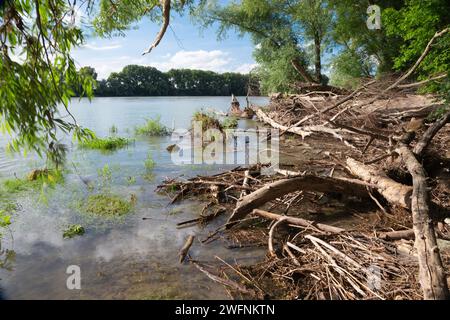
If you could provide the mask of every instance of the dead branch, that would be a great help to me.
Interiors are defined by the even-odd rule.
[[[450,111],[449,111],[439,120],[429,127],[422,137],[416,145],[413,150],[414,154],[415,154],[420,157],[422,157],[424,152],[431,141],[441,128],[445,126],[450,120]]]
[[[269,233],[268,246],[269,253],[272,257],[276,257],[276,254],[273,246],[273,242],[274,232],[277,226],[287,221],[287,219],[286,217],[282,217],[279,219],[277,219],[270,229]]]
[[[201,265],[197,262],[193,261],[191,261],[197,269],[198,269],[202,272],[209,278],[214,281],[231,288],[231,289],[239,291],[245,294],[256,295],[254,291],[246,288],[238,283],[233,281],[232,280],[221,277],[207,270]]]
[[[404,89],[416,87],[426,84],[430,82],[435,81],[446,78],[448,76],[445,72],[445,74],[440,75],[418,82],[408,84],[400,85],[396,86],[400,89]]]
[[[296,123],[280,133],[280,136],[290,129],[300,126],[303,123],[315,117],[316,116],[326,113],[338,107],[348,101],[354,98],[356,95],[367,87],[376,82],[376,80],[374,80],[367,83],[360,87],[344,98],[340,100],[331,106],[325,109],[313,114],[306,116]]]
[[[272,220],[277,221],[283,220],[287,223],[294,225],[300,226],[306,228],[315,228],[322,231],[330,233],[339,233],[347,231],[341,228],[319,223],[301,218],[288,216],[284,216],[269,212],[258,209],[254,209],[252,213],[261,217]]]
[[[440,37],[449,32],[450,32],[450,28],[447,28],[439,32],[436,32],[434,36],[431,38],[422,54],[413,66],[407,73],[402,76],[390,86],[382,92],[384,93],[396,87],[403,81],[411,75],[418,67],[425,58],[431,49],[431,47],[435,40]]]
[[[189,250],[192,245],[195,238],[195,236],[191,235],[189,235],[185,243],[181,249],[179,253],[179,263],[183,263],[185,259],[188,254]]]
[[[329,134],[336,138],[346,143],[342,135],[342,131],[339,129],[335,129],[323,126],[323,125],[306,126],[301,128],[295,127],[290,128],[286,126],[280,124],[268,116],[259,108],[255,111],[258,118],[262,121],[269,124],[274,128],[293,133],[302,136],[302,139],[311,135],[314,133],[320,133]]]

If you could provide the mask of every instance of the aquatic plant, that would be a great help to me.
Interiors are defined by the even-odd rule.
[[[133,205],[131,201],[124,200],[120,196],[109,194],[99,194],[91,195],[88,197],[84,208],[86,212],[98,215],[105,216],[119,216],[123,215],[127,213],[131,210]]]
[[[136,183],[136,177],[132,176],[130,176],[126,178],[127,182],[128,185],[132,185]]]
[[[82,142],[78,145],[82,148],[87,149],[94,149],[104,151],[114,151],[121,148],[125,147],[130,144],[130,140],[125,138],[119,137],[115,137],[99,138],[95,137],[95,138]]]
[[[148,152],[146,160],[144,161],[144,165],[147,171],[149,171],[153,170],[156,164],[157,163],[153,160],[152,153],[150,152]]]
[[[83,235],[85,232],[85,230],[81,225],[77,224],[73,224],[75,225],[71,225],[66,228],[63,233],[63,238],[72,238],[78,235],[79,236]]]
[[[221,127],[224,129],[233,129],[237,128],[238,124],[238,119],[235,117],[226,117],[221,123]]]
[[[158,116],[154,118],[147,119],[145,124],[141,126],[137,126],[135,129],[135,134],[137,135],[152,136],[162,136],[169,135],[170,131],[167,127],[162,124],[160,120],[160,116]]]
[[[147,172],[147,173],[143,175],[143,179],[149,182],[153,181],[155,178],[156,177],[154,173],[150,172]]]

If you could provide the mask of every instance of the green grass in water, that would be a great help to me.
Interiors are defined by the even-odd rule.
[[[170,130],[160,122],[160,117],[155,117],[157,118],[146,119],[146,123],[144,125],[135,127],[135,131],[136,135],[153,136],[163,136],[168,135],[170,134]]]
[[[117,137],[109,137],[105,138],[94,138],[90,140],[79,143],[81,148],[90,149],[94,149],[104,151],[112,151],[126,147],[130,142],[130,140],[125,138]]]
[[[227,117],[222,121],[221,125],[223,129],[233,129],[237,128],[238,124],[238,119],[235,117]]]
[[[131,210],[133,205],[132,201],[127,201],[116,195],[104,194],[97,194],[95,195],[91,195],[89,196],[85,205],[85,210],[89,213],[105,216],[121,216],[127,214]]]
[[[48,186],[52,187],[59,183],[63,181],[63,174],[61,170],[36,169],[32,171],[28,174],[26,178],[13,178],[3,181],[3,186],[6,192],[11,193],[18,193],[23,191],[34,190],[40,189],[44,184]]]
[[[144,161],[144,165],[147,171],[148,172],[153,170],[156,165],[156,163],[153,159],[151,152],[148,152],[146,160]]]
[[[66,228],[63,233],[63,238],[72,238],[76,236],[80,236],[84,234],[85,233],[85,229],[80,225],[76,224],[75,225],[71,225]]]

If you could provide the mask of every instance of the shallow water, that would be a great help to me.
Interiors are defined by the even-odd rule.
[[[177,254],[188,234],[204,235],[224,221],[217,220],[209,229],[201,230],[196,227],[182,230],[176,229],[176,223],[197,217],[203,204],[192,200],[170,206],[168,197],[154,192],[157,185],[166,177],[189,176],[214,173],[229,168],[225,166],[181,166],[173,164],[165,147],[173,143],[169,137],[156,138],[139,138],[128,147],[109,154],[93,151],[81,150],[68,139],[63,140],[69,145],[68,170],[64,182],[52,190],[23,193],[14,196],[21,209],[13,215],[10,230],[3,230],[0,253],[0,299],[150,299],[195,298],[204,299],[227,298],[224,290],[191,266],[178,264]],[[187,128],[193,112],[202,108],[213,108],[226,112],[230,101],[230,97],[146,97],[142,98],[94,98],[91,103],[85,99],[72,101],[71,110],[80,124],[93,130],[99,136],[108,136],[112,125],[118,126],[118,136],[133,137],[133,127],[143,123],[145,118],[160,116],[163,123],[170,127]],[[132,212],[121,219],[106,219],[87,215],[79,208],[90,192],[82,181],[99,184],[98,170],[102,169],[107,164],[112,172],[112,182],[108,185],[112,192],[128,198],[133,194],[138,200]],[[213,261],[215,255],[231,262],[237,260],[243,263],[249,263],[264,256],[264,252],[257,249],[226,250],[223,242],[217,241],[204,247],[197,241],[190,252],[198,260]],[[23,176],[32,169],[43,165],[40,160],[32,156],[24,157],[5,154],[6,137],[0,137],[0,179]],[[78,265],[81,270],[81,290],[68,290],[66,284],[67,277],[66,270],[69,265]],[[78,222],[86,228],[86,234],[72,239],[63,239],[62,234],[65,227]],[[144,162],[149,152],[156,163],[151,180],[145,178],[147,173]],[[263,105],[267,103],[267,98],[251,98],[252,103]],[[240,127],[253,127],[253,121],[240,121]],[[238,98],[244,104],[245,98]]]

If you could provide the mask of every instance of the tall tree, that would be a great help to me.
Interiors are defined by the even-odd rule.
[[[332,12],[328,4],[328,1],[320,0],[304,0],[292,5],[293,14],[293,18],[298,21],[299,24],[307,41],[313,41],[314,53],[315,78],[320,83],[322,83],[322,48],[325,48],[329,42],[330,38],[330,29],[332,21]]]
[[[196,16],[204,28],[219,24],[217,37],[222,38],[226,36],[228,30],[236,30],[242,35],[249,33],[256,47],[255,58],[261,66],[263,85],[267,89],[275,89],[287,90],[286,84],[298,81],[317,82],[311,75],[308,69],[307,56],[304,49],[305,40],[301,31],[301,27],[293,15],[294,11],[290,1],[274,0],[243,0],[239,3],[232,3],[225,6],[209,4],[205,7],[199,6]]]

